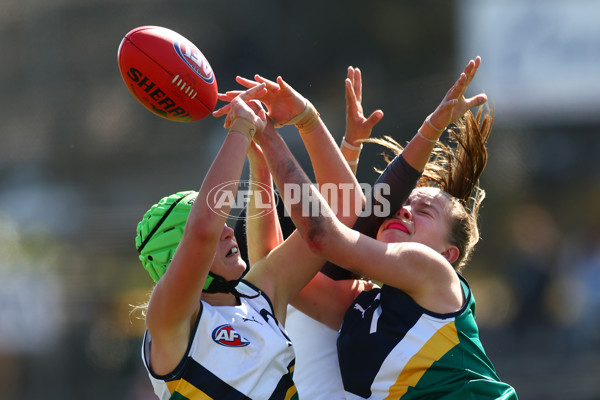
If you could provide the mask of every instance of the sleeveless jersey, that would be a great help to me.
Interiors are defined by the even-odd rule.
[[[285,327],[293,343],[296,357],[296,365],[294,373],[294,380],[301,400],[346,400],[339,367],[336,344],[338,332],[304,314],[292,306],[288,306]]]
[[[150,335],[146,331],[142,351],[142,356],[155,392],[160,399],[188,400],[239,400],[253,399],[268,400],[279,400],[298,399],[297,391],[292,379],[295,362],[295,357],[291,342],[282,326],[274,317],[272,305],[268,297],[257,288],[245,281],[241,281],[236,288],[240,293],[252,296],[259,294],[256,298],[241,297],[239,306],[213,306],[203,301],[200,312],[192,332],[186,355],[176,368],[169,375],[158,375],[152,372],[149,361],[151,341]]]
[[[338,354],[347,400],[362,399],[437,399],[452,400],[479,399],[505,399],[516,400],[517,396],[513,388],[499,379],[481,344],[474,316],[475,302],[467,281],[459,275],[466,301],[458,312],[447,314],[436,314],[421,307],[402,291],[386,285],[381,288],[361,293],[346,313],[338,341]]]

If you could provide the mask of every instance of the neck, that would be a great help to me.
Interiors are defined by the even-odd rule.
[[[203,292],[200,299],[211,305],[216,306],[235,306],[239,304],[237,298],[233,294],[229,293],[209,293]]]

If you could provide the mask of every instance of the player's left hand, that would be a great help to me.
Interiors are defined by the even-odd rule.
[[[349,66],[345,83],[346,113],[346,127],[345,138],[348,143],[355,146],[359,146],[361,141],[370,137],[373,127],[383,119],[383,111],[379,109],[372,112],[368,118],[365,118],[362,103],[362,75],[360,69]]]

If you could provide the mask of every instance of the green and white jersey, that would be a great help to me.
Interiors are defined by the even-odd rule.
[[[517,395],[513,388],[499,379],[493,366],[482,346],[474,316],[475,301],[467,282],[460,276],[466,302],[459,311],[449,314],[436,314],[421,307],[402,291],[386,285],[381,288],[361,293],[346,313],[338,340],[338,354],[347,400],[364,399],[442,399],[446,400],[487,399],[517,400]]]

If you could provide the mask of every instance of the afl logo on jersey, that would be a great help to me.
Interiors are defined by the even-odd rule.
[[[231,347],[242,347],[246,346],[251,343],[245,339],[234,330],[229,324],[225,324],[218,327],[213,331],[212,336],[213,340],[217,343],[224,346]]]
[[[178,56],[202,79],[208,84],[212,84],[214,80],[214,75],[213,70],[204,56],[191,42],[181,41],[177,39],[172,42]]]

